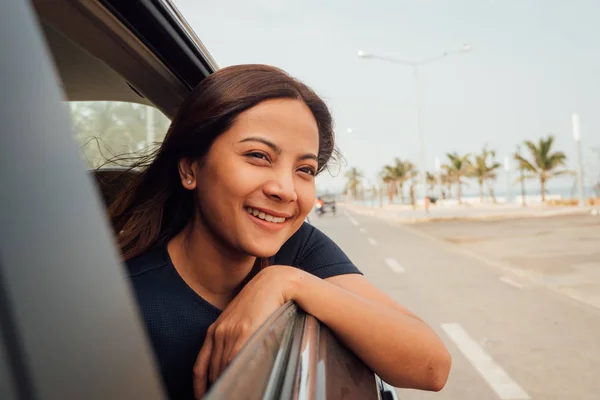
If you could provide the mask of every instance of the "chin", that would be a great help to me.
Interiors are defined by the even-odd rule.
[[[275,255],[279,251],[283,244],[284,243],[275,243],[277,244],[269,243],[255,243],[246,247],[245,248],[246,252],[251,255],[260,258],[269,258]]]

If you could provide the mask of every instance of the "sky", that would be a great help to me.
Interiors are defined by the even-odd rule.
[[[345,184],[344,171],[351,166],[362,170],[367,181],[375,182],[384,164],[392,163],[394,158],[409,159],[421,167],[415,101],[415,81],[411,67],[382,61],[357,57],[357,50],[412,61],[417,61],[460,48],[465,42],[472,45],[471,51],[446,57],[421,68],[419,85],[422,98],[426,169],[434,171],[435,157],[444,159],[447,152],[477,153],[486,145],[496,150],[498,162],[514,152],[517,144],[551,134],[556,136],[556,149],[566,152],[569,169],[576,167],[571,117],[574,112],[579,113],[586,180],[586,185],[600,177],[600,158],[591,149],[600,146],[600,22],[600,1],[594,0],[305,0],[245,0],[209,2],[194,0],[176,0],[175,4],[220,66],[250,63],[262,63],[280,67],[312,87],[329,104],[336,126],[336,142],[347,164],[336,177],[325,173],[317,179],[319,189],[341,190]],[[502,169],[496,186],[499,191],[516,178],[516,170],[506,174]],[[549,188],[572,187],[574,177],[552,181]],[[472,183],[466,191],[477,191],[476,185]]]

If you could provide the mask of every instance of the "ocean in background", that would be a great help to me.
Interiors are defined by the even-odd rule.
[[[579,194],[576,188],[554,188],[546,190],[546,199],[561,199],[578,198]],[[516,187],[512,192],[503,191],[495,192],[496,199],[499,203],[520,201],[521,194],[520,187],[517,191]],[[373,205],[379,202],[378,196],[373,196],[372,192],[367,192],[363,200],[354,200],[352,203],[366,205]],[[525,198],[536,202],[541,200],[541,191],[535,188],[525,189]],[[464,192],[462,196],[463,201],[467,203],[471,201],[479,202],[479,193],[470,190]],[[584,188],[586,198],[599,196],[591,186]],[[390,204],[387,194],[384,191],[382,201],[383,205]],[[409,193],[405,187],[405,195],[404,204],[409,204]],[[399,196],[395,196],[391,204],[402,204]],[[484,201],[490,201],[489,192],[484,191]],[[456,199],[456,192],[454,189],[451,197],[446,196],[446,199]],[[439,188],[429,195],[439,197]],[[334,194],[338,200],[344,200],[342,194]],[[417,190],[417,199],[421,198]],[[321,195],[330,193],[319,193]]]

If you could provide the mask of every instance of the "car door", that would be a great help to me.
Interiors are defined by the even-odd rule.
[[[147,340],[114,246],[98,197],[73,139],[67,111],[63,105],[57,78],[32,7],[27,1],[3,2],[0,18],[0,79],[4,93],[0,109],[2,128],[0,151],[0,307],[0,399],[162,399],[164,395]]]

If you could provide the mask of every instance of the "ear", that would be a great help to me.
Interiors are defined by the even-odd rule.
[[[182,185],[185,189],[192,190],[196,188],[197,183],[196,179],[197,179],[196,171],[197,163],[189,159],[181,159],[178,165],[178,169]]]

